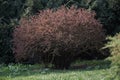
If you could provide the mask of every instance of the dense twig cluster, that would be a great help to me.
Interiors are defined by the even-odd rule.
[[[14,30],[14,35],[13,33],[14,41],[14,50],[15,56],[17,61],[26,60],[30,58],[32,58],[37,59],[38,63],[39,61],[43,61],[45,63],[50,63],[50,62],[55,65],[56,68],[65,68],[69,67],[70,63],[74,60],[74,56],[81,54],[86,51],[89,50],[98,50],[103,46],[103,42],[105,39],[105,35],[101,25],[98,20],[95,19],[95,13],[84,9],[77,9],[73,6],[69,8],[66,8],[63,6],[56,10],[49,9],[41,11],[40,12],[40,13],[27,19],[25,18],[21,19],[20,25]]]

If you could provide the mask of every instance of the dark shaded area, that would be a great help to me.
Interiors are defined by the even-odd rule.
[[[26,8],[26,6],[24,5],[26,1],[27,0],[0,0],[0,63],[4,63],[9,64],[7,63],[15,62],[14,55],[12,49],[13,46],[12,41],[12,34],[15,27],[19,22],[18,22],[20,19],[23,13]]]

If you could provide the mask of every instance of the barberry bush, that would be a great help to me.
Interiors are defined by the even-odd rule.
[[[78,9],[73,6],[69,8],[63,6],[59,8],[55,10],[56,9],[49,9],[41,11],[36,15],[26,18],[21,19],[20,24],[19,26],[15,28],[13,35],[14,48],[13,48],[15,56],[17,62],[23,62],[28,60],[32,60],[38,63],[41,62],[42,62],[45,64],[52,63],[55,68],[61,69],[65,68],[69,68],[70,65],[70,63],[77,59],[75,57],[80,54],[85,54],[85,52],[90,51],[95,51],[93,50],[100,51],[100,48],[103,47],[103,42],[105,39],[105,35],[102,26],[99,21],[94,18],[95,17],[95,13],[91,11],[86,10],[81,8]]]

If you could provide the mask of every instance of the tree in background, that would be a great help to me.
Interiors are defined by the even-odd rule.
[[[111,25],[112,23],[113,25],[115,29],[114,28],[114,33],[120,32],[120,0],[108,0],[109,2],[109,6],[114,15],[113,14],[114,19],[111,21]]]

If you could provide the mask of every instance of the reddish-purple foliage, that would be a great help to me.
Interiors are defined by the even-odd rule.
[[[41,60],[46,63],[52,62],[57,68],[62,67],[69,66],[75,55],[81,54],[86,51],[89,50],[98,50],[103,46],[103,42],[105,39],[105,35],[101,25],[98,20],[95,19],[95,13],[84,9],[77,9],[74,7],[66,8],[63,6],[56,10],[51,10],[51,9],[40,11],[40,13],[27,19],[25,18],[21,19],[20,25],[14,30],[14,35],[13,33],[14,40],[13,38],[14,44],[14,51],[16,59],[16,61],[26,60],[27,59],[31,58],[38,59],[38,61]],[[59,66],[62,65],[64,66]],[[68,62],[68,66],[67,64]]]

